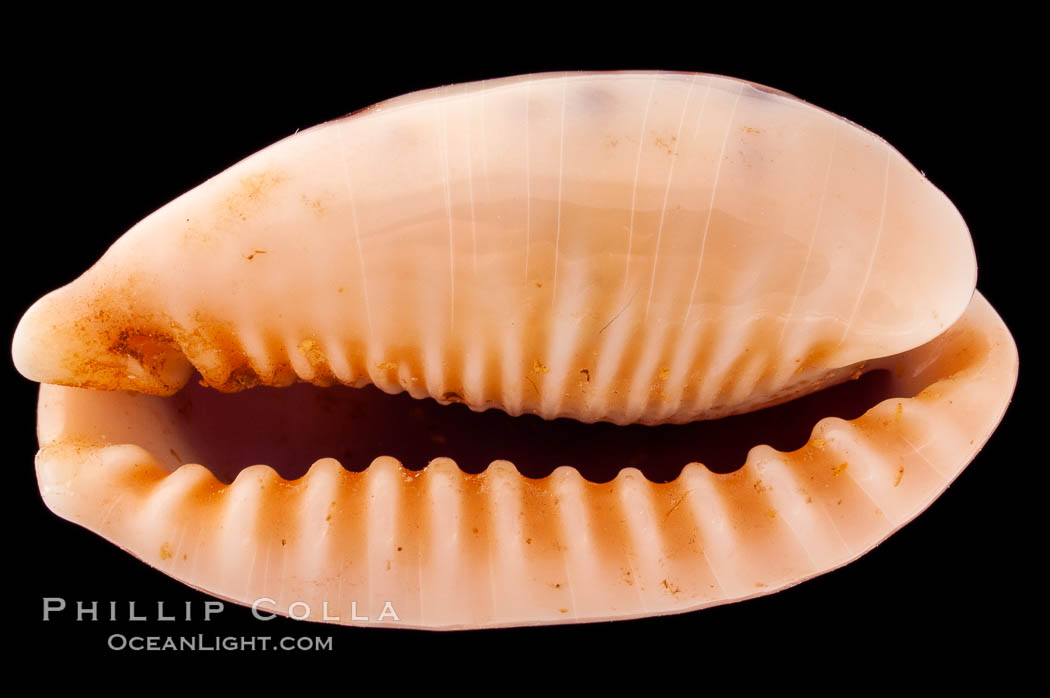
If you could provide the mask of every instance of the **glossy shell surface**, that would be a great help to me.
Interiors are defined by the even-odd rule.
[[[46,504],[186,583],[246,605],[265,597],[279,614],[300,603],[319,612],[352,599],[375,616],[390,601],[402,627],[457,628],[600,620],[684,611],[768,593],[847,563],[918,514],[957,476],[994,430],[1012,394],[1018,362],[1011,335],[974,286],[976,265],[967,229],[952,204],[889,145],[853,124],[781,93],[723,77],[664,73],[530,75],[413,94],[300,133],[252,156],[141,221],[80,279],[34,304],[18,327],[12,353],[21,372],[40,382],[38,479]],[[386,452],[344,454],[336,441],[360,441],[353,429],[398,432],[373,391],[349,398],[353,419],[322,428],[337,389],[263,388],[297,383],[363,385],[485,409],[624,424],[686,423],[773,405],[878,368],[889,376],[885,399],[855,419],[823,418],[802,448],[785,452],[756,441],[741,469],[720,475],[690,460],[669,483],[652,483],[628,463],[608,462],[608,477],[592,483],[569,466],[532,480],[494,448],[482,473],[466,473],[447,457],[410,472]],[[325,454],[283,445],[262,456],[221,446],[233,432],[269,445],[265,432],[288,426],[287,441],[307,434]],[[218,390],[269,415],[256,435],[248,418],[221,431]]]
[[[799,100],[728,78],[670,73],[529,76],[439,89],[392,100],[360,114],[301,132],[250,157],[136,224],[83,278],[39,302],[22,322],[15,343],[15,361],[24,374],[42,382],[168,395],[182,387],[194,370],[222,391],[307,381],[362,385],[519,414],[631,423],[685,422],[756,409],[849,377],[867,360],[903,352],[932,339],[961,315],[974,289],[976,266],[968,231],[954,206],[893,148],[867,131]]]

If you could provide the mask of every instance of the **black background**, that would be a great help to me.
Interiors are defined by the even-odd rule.
[[[37,37],[21,63],[8,66],[17,123],[7,134],[18,154],[16,198],[7,205],[22,221],[5,235],[11,283],[3,309],[8,336],[31,301],[82,273],[125,230],[156,208],[249,154],[300,129],[415,89],[519,73],[571,69],[663,69],[721,73],[773,86],[851,119],[890,141],[956,203],[973,232],[979,267],[978,287],[999,311],[1022,347],[1022,315],[1029,311],[1015,266],[1020,236],[1015,160],[1036,140],[1036,124],[1026,116],[1023,57],[988,40],[1000,30],[990,26],[947,33],[903,29],[905,22],[833,39],[834,32],[795,33],[785,27],[759,34],[749,21],[712,28],[692,20],[683,28],[669,15],[658,32],[649,16],[611,28],[589,25],[515,39],[512,20],[458,31],[435,27],[429,40],[408,39],[392,24],[360,26],[313,42],[304,30],[290,28],[231,46],[227,36],[185,35],[180,41],[120,40],[80,31]],[[1001,427],[963,475],[925,513],[860,560],[789,590],[746,602],[678,616],[590,625],[445,634],[323,626],[280,619],[261,624],[245,609],[231,605],[212,623],[73,622],[69,613],[47,624],[41,620],[42,597],[117,603],[126,619],[128,600],[155,618],[157,600],[179,609],[190,600],[197,615],[208,597],[168,578],[94,535],[51,514],[40,501],[33,471],[35,386],[6,367],[9,513],[16,517],[7,539],[8,574],[17,587],[7,622],[33,647],[84,657],[121,654],[105,649],[110,633],[334,636],[334,652],[361,667],[409,656],[473,661],[487,655],[539,659],[596,652],[613,663],[643,648],[659,649],[664,661],[648,669],[761,667],[778,658],[797,658],[801,682],[817,666],[896,670],[947,650],[989,655],[1010,645],[1026,615],[1008,602],[1031,593],[1012,550],[1020,534],[1012,516],[1022,481],[1013,470],[1024,439],[1022,387]]]

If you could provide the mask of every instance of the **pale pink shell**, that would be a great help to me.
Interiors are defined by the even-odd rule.
[[[268,598],[264,609],[350,624],[349,601],[374,619],[389,601],[400,627],[458,628],[586,621],[680,612],[768,593],[850,562],[917,515],[957,476],[992,433],[1010,400],[1017,375],[1017,348],[1000,318],[974,287],[975,261],[967,230],[953,205],[895,150],[865,130],[789,96],[728,78],[667,72],[528,76],[417,93],[295,135],[239,163],[141,221],[80,279],[35,303],[19,325],[12,350],[18,369],[41,385],[37,471],[43,500],[58,514],[88,527],[179,580],[241,604]],[[784,401],[873,369],[888,370],[891,396],[855,419],[823,418],[803,448],[785,453],[756,442],[741,470],[719,475],[693,462],[672,483],[651,483],[636,469],[610,462],[611,482],[591,483],[566,466],[541,479],[526,478],[497,452],[481,474],[467,474],[447,457],[411,472],[383,452],[355,463],[320,457],[301,478],[285,479],[267,464],[239,463],[228,474],[214,461],[223,438],[189,415],[218,406],[219,395],[187,383],[196,370],[207,385],[234,392],[257,385],[372,383],[385,391],[551,418],[655,424],[718,417]],[[304,422],[322,419],[326,397],[298,386],[284,395]],[[220,404],[245,405],[273,394],[255,388]],[[356,428],[382,428],[366,412]]]

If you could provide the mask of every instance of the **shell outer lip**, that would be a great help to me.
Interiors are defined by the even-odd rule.
[[[464,475],[450,460],[440,458],[421,473],[408,473],[394,459],[380,458],[365,473],[348,473],[330,459],[317,462],[307,476],[289,484],[264,465],[244,470],[232,486],[223,486],[202,466],[186,465],[170,475],[146,452],[135,446],[46,443],[37,458],[39,484],[46,504],[60,515],[90,528],[165,573],[233,602],[245,603],[245,592],[222,585],[190,578],[178,568],[178,555],[165,556],[162,538],[177,527],[178,518],[217,500],[251,502],[238,516],[248,516],[235,528],[243,530],[245,522],[268,520],[266,498],[238,493],[299,491],[301,495],[324,479],[334,488],[351,485],[359,498],[362,493],[401,492],[402,501],[414,487],[417,502],[429,505],[431,513],[440,513],[433,503],[454,492],[466,493],[466,500],[500,491],[497,479],[519,489],[529,488],[537,508],[531,524],[539,532],[549,517],[562,521],[560,530],[545,529],[548,543],[561,563],[562,575],[571,568],[579,585],[579,571],[603,557],[592,551],[582,557],[568,553],[575,538],[588,537],[593,543],[599,522],[628,532],[627,539],[645,529],[644,519],[630,502],[671,505],[677,493],[692,505],[699,492],[720,492],[717,498],[703,501],[758,521],[770,492],[780,492],[793,469],[838,461],[842,453],[862,454],[883,446],[900,459],[911,453],[906,479],[894,485],[896,459],[874,457],[869,463],[889,464],[891,472],[884,472],[883,492],[900,495],[899,485],[910,481],[911,468],[929,464],[933,486],[911,494],[909,505],[895,508],[880,499],[880,516],[890,519],[826,564],[817,564],[809,572],[790,574],[762,587],[740,588],[719,598],[676,604],[664,598],[665,606],[610,610],[600,613],[563,612],[540,603],[549,615],[502,615],[450,604],[451,617],[432,610],[430,617],[408,617],[396,627],[457,628],[560,623],[662,615],[760,596],[790,586],[843,565],[859,557],[920,513],[954,480],[982,446],[1003,417],[1017,380],[1017,349],[996,311],[977,293],[968,316],[988,340],[984,355],[972,357],[971,364],[934,382],[914,398],[885,400],[857,420],[824,419],[814,430],[814,438],[801,450],[783,455],[765,446],[753,449],[744,468],[727,476],[715,476],[698,465],[688,466],[679,479],[661,486],[650,483],[635,469],[624,469],[609,487],[585,483],[573,469],[564,466],[543,480],[525,481],[507,464],[496,464],[479,476]],[[901,404],[908,426],[913,418],[942,422],[949,431],[975,435],[969,444],[953,443],[919,447],[905,435],[891,444],[877,444],[878,426],[892,425]],[[417,525],[424,525],[432,545],[457,529],[441,531],[441,521],[457,522],[459,532],[470,522],[499,516],[499,506],[461,506],[459,516],[410,516]],[[455,570],[476,570],[472,565],[441,566],[440,557],[416,570],[416,585],[406,590],[405,605],[412,606],[407,597],[419,597],[424,588],[436,586],[451,572],[458,590],[471,579],[456,576]],[[668,550],[677,561],[694,560],[687,567],[695,572],[697,559],[675,543],[675,530],[657,526],[660,533],[633,546],[635,561],[643,559],[643,550]],[[825,485],[834,491],[849,482],[866,486],[854,494],[869,499],[874,471],[856,473],[858,460],[846,471],[824,475]],[[646,577],[646,588],[660,590],[662,580],[678,589],[680,577],[656,579],[665,570],[641,565],[631,568],[639,583]],[[582,527],[558,505],[549,509],[552,496],[555,501],[618,505],[585,507],[592,525]],[[116,486],[125,493],[100,521],[97,503],[86,491],[110,491]],[[48,404],[51,396],[75,389],[41,386],[42,436],[47,434],[54,407]],[[791,543],[784,530],[765,528],[758,537],[735,540],[752,546],[770,542]],[[769,521],[781,521],[792,516],[791,498],[777,509]],[[702,559],[717,554],[719,540],[708,535]],[[548,571],[544,556],[521,558]],[[940,456],[926,448],[949,448],[947,467]],[[694,523],[701,520],[708,508],[693,506]],[[974,395],[974,384],[983,385],[993,397]],[[452,560],[466,560],[464,550],[452,549]],[[212,516],[231,516],[229,509],[211,509]],[[426,541],[416,540],[417,556],[426,551]],[[599,585],[610,577],[598,574],[590,581]],[[611,509],[619,516],[608,519],[599,512]],[[519,588],[513,598],[528,598],[527,590]],[[788,529],[796,530],[801,519],[793,518]],[[362,529],[376,531],[374,518]],[[470,599],[485,598],[481,592],[465,595]],[[669,507],[668,516],[682,508],[680,504]],[[810,557],[816,554],[812,547],[803,546]],[[820,449],[814,448],[817,438],[825,442]],[[724,566],[717,578],[727,579]],[[165,516],[177,517],[164,524]]]

